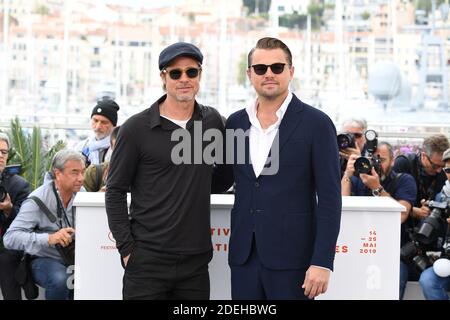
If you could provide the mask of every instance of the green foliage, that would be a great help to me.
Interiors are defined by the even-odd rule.
[[[370,17],[370,13],[366,11],[362,13],[362,19],[364,20],[368,20]]]
[[[322,17],[323,15],[324,10],[324,6],[322,4],[311,2],[308,6],[308,14],[310,14],[312,16],[317,16]]]
[[[314,30],[318,30],[322,26],[323,22],[322,22],[324,10],[325,10],[325,7],[323,3],[319,3],[311,2],[308,6],[308,10],[307,8],[308,13],[311,17],[311,28]]]
[[[237,80],[239,85],[244,86],[246,86],[247,80],[247,73],[246,73],[248,61],[247,63],[247,56],[244,52],[244,54],[242,54],[239,62],[238,73],[238,78]]]
[[[23,165],[21,174],[30,184],[31,189],[33,190],[40,186],[43,182],[45,172],[49,170],[51,165],[51,161],[56,152],[57,152],[65,147],[65,143],[61,140],[47,150],[43,147],[43,140],[40,128],[35,126],[32,130],[31,135],[24,130],[21,126],[19,119],[17,118],[11,121],[10,133],[9,133],[11,140],[11,151],[8,163]]]
[[[40,4],[41,5],[37,5],[34,10],[35,13],[40,15],[45,16],[49,15],[50,11],[48,7],[44,5]]]
[[[279,17],[279,25],[285,27],[293,29],[295,28],[304,29],[306,28],[307,20],[307,16],[305,15],[301,15],[297,13],[292,13],[294,14],[285,14]]]
[[[432,7],[432,1],[430,0],[415,0],[413,2],[416,10],[422,10],[426,11],[427,14],[431,11]],[[440,5],[441,4],[445,2],[445,0],[437,0],[436,3],[436,9],[438,9]]]
[[[266,13],[270,10],[271,0],[243,0],[243,4],[245,8],[246,7],[248,11],[247,11],[249,15],[254,14],[257,12],[260,13]]]

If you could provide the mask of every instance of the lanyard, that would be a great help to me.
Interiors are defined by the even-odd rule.
[[[70,223],[65,209],[63,205],[60,197],[55,185],[55,183],[53,180],[52,185],[53,190],[57,203],[57,215],[59,223],[60,228],[64,228],[63,227],[62,219],[64,218],[65,222],[68,227],[72,227],[74,224],[74,218],[72,214],[72,224]]]

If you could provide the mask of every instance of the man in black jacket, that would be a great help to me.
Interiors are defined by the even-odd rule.
[[[3,236],[11,223],[14,219],[19,211],[21,204],[27,197],[30,191],[28,182],[21,177],[5,170],[10,146],[8,136],[4,133],[0,133],[0,235],[1,239],[0,250],[0,286],[5,300],[21,300],[21,288],[14,277],[15,272],[22,256],[22,251],[8,250],[3,247]]]
[[[105,200],[109,226],[114,237],[125,269],[123,284],[123,299],[208,299],[210,294],[208,264],[212,257],[210,218],[210,191],[226,191],[233,181],[213,179],[213,163],[208,163],[203,156],[209,144],[202,139],[206,130],[225,132],[221,115],[213,108],[200,105],[195,98],[198,91],[202,72],[203,55],[197,47],[188,43],[180,42],[169,46],[161,52],[159,59],[160,78],[167,93],[146,110],[129,118],[121,127],[110,164]],[[127,213],[127,191],[131,192],[130,220]],[[190,146],[186,149],[179,151],[180,138]]]

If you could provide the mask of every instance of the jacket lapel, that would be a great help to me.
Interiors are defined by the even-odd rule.
[[[303,104],[294,94],[293,97],[286,111],[280,124],[278,133],[279,135],[279,150],[280,152],[284,145],[292,134],[301,121],[302,118]]]
[[[241,120],[241,126],[238,126],[241,128],[247,133],[245,137],[245,162],[242,166],[243,171],[247,174],[249,178],[253,180],[257,178],[256,177],[250,159],[250,155],[249,134],[249,130],[251,126],[251,124],[248,115],[246,111],[244,111]],[[237,163],[237,157],[238,153],[244,151],[235,149],[235,163]]]

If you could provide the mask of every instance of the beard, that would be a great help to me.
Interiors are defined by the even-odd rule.
[[[189,94],[178,94],[175,96],[177,101],[180,102],[188,102],[193,100],[195,96],[195,94],[191,93],[187,93]]]
[[[380,182],[385,181],[387,177],[389,177],[390,174],[392,170],[392,168],[389,168],[385,173],[381,168],[380,181]]]
[[[95,133],[96,140],[101,140],[105,138],[106,136],[107,138],[107,134],[103,133]]]

